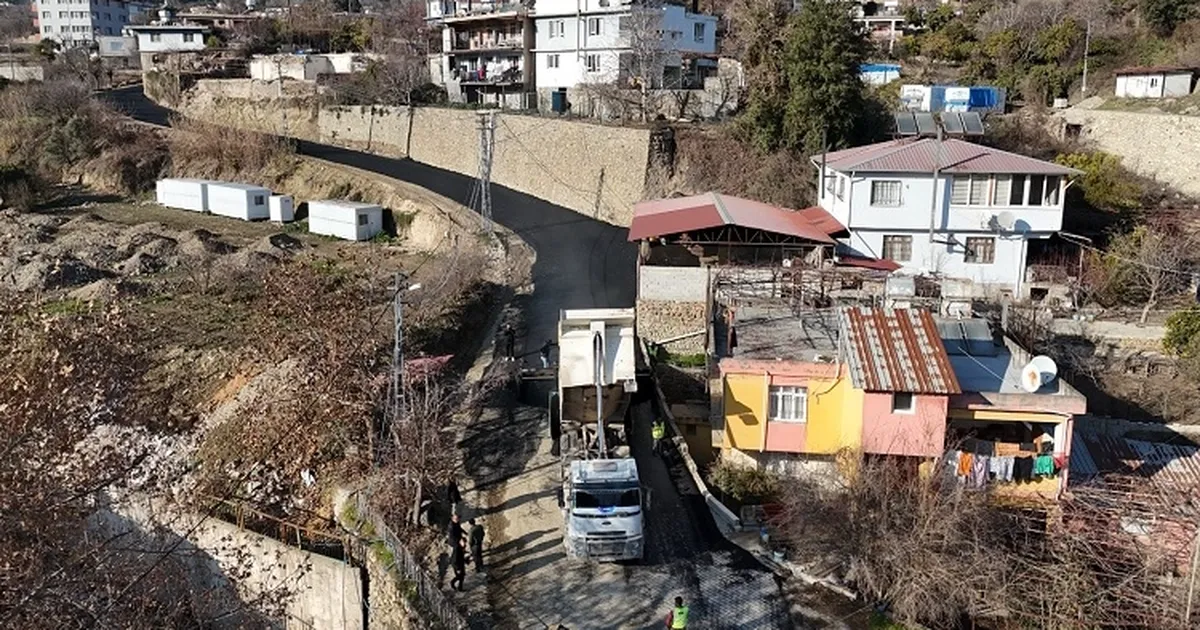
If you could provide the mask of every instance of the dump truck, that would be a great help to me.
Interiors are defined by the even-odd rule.
[[[634,309],[582,309],[561,311],[558,332],[557,386],[550,403],[551,433],[558,442],[562,466],[562,493],[560,497],[565,526],[564,545],[569,556],[600,561],[639,561],[643,556],[643,494],[636,462],[630,455],[628,436],[631,395],[637,391],[634,322]]]

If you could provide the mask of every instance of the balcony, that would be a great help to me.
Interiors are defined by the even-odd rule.
[[[454,8],[454,12],[446,14],[443,20],[447,22],[495,19],[507,19],[526,16],[529,12],[529,8],[525,3],[517,2],[502,3],[498,2],[472,3],[464,2],[458,2]]]
[[[462,85],[493,85],[502,86],[523,84],[524,80],[522,70],[517,68],[496,72],[490,72],[486,70],[456,70],[452,77]]]
[[[498,38],[487,38],[464,36],[456,36],[452,42],[451,51],[456,52],[491,51],[501,51],[508,50],[519,51],[523,50],[524,42],[521,36]]]

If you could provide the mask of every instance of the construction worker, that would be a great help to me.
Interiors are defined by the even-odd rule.
[[[667,617],[666,622],[666,628],[674,630],[685,630],[687,626],[689,612],[689,608],[683,605],[683,597],[675,597],[674,607]]]
[[[665,423],[660,419],[653,421],[652,428],[653,450],[653,454],[660,456],[662,453],[662,441],[665,437]]]

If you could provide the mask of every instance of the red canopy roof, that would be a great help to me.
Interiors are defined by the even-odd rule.
[[[634,241],[703,230],[730,225],[759,230],[830,244],[834,242],[833,235],[845,232],[845,227],[823,208],[813,207],[797,211],[757,201],[710,192],[693,196],[641,202],[634,205],[634,216],[629,229],[629,240]]]

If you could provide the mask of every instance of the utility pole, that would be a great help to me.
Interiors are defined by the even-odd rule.
[[[1081,89],[1081,94],[1083,98],[1087,98],[1088,59],[1090,51],[1091,21],[1088,19],[1085,37],[1085,48],[1083,62]]]
[[[490,190],[490,180],[493,158],[495,139],[495,110],[486,110],[479,112],[478,127],[480,134],[480,155],[478,182],[480,192],[479,197],[479,210],[485,230],[490,234],[494,231]]]
[[[394,278],[393,316],[394,330],[394,343],[392,361],[392,369],[391,396],[389,402],[391,406],[391,423],[396,423],[404,417],[403,372],[403,298],[405,291],[405,277],[403,273],[397,272]]]

